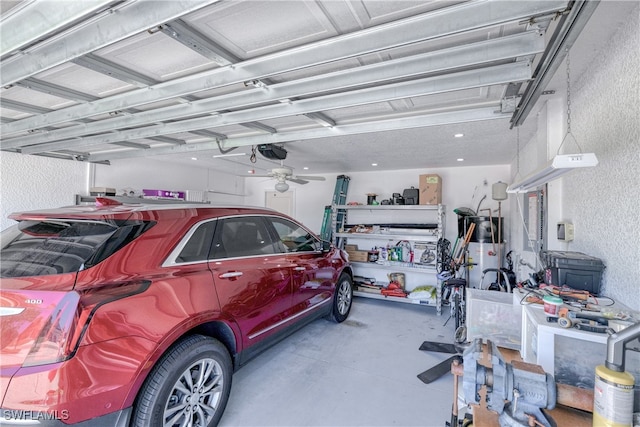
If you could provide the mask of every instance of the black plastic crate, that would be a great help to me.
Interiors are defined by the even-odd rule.
[[[601,259],[580,252],[560,251],[542,251],[543,262],[547,265],[547,281],[550,276],[551,284],[559,286],[567,286],[574,289],[587,291],[595,295],[599,294],[605,267]]]

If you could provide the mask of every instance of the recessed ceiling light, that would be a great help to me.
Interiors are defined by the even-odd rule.
[[[191,160],[195,160],[194,161],[199,159],[196,158],[198,157],[191,157]]]
[[[371,166],[375,166],[374,167],[379,165],[376,163],[372,163]]]
[[[464,136],[464,134],[462,133],[458,133],[454,134],[454,137],[456,138],[460,138]]]
[[[460,162],[464,161],[464,159],[462,158],[458,158],[457,161]]]
[[[250,174],[255,174],[255,170],[253,168],[252,170],[248,170],[247,173]]]
[[[308,170],[309,168],[305,166],[306,167],[303,167],[304,170]]]

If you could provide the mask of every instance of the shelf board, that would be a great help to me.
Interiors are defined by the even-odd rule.
[[[407,298],[389,296],[385,296],[381,294],[366,292],[358,291],[354,291],[353,294],[355,296],[376,299],[404,303],[418,305],[427,306],[431,306],[436,307],[436,303],[431,300],[415,300]]]
[[[335,233],[335,237],[352,238],[377,239],[378,240],[407,240],[414,241],[437,242],[439,236],[435,235],[406,234],[378,233]]]
[[[390,269],[402,271],[418,272],[422,272],[432,274],[436,273],[436,266],[425,266],[417,267],[403,264],[410,264],[397,262],[396,264],[381,264],[374,262],[364,262],[352,261],[352,264],[357,267],[376,268]]]
[[[441,206],[444,210],[445,206],[443,205],[335,205],[334,207],[337,209],[364,210],[430,210],[438,210]]]

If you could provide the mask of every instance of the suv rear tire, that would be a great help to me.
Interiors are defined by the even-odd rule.
[[[158,362],[149,375],[139,393],[131,426],[136,427],[162,427],[171,426],[177,423],[196,426],[209,427],[217,425],[224,411],[230,393],[232,373],[232,365],[231,358],[225,346],[215,339],[200,335],[194,335],[185,338],[175,344]]]

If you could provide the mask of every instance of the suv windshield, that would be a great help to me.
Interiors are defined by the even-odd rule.
[[[134,221],[107,221],[103,222],[62,220],[24,221],[3,231],[1,236],[0,263],[0,277],[22,277],[60,274],[79,271],[97,264],[140,235],[155,223],[150,222]]]

